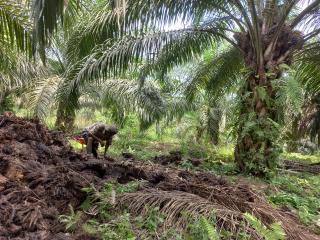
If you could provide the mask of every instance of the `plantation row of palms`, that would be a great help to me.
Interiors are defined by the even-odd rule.
[[[27,106],[39,117],[45,117],[51,107],[57,109],[57,125],[71,129],[76,111],[86,105],[107,106],[113,110],[115,119],[121,124],[127,112],[134,112],[139,116],[142,130],[161,120],[169,121],[181,117],[189,111],[195,111],[199,116],[199,138],[207,131],[213,144],[218,144],[219,123],[223,115],[228,116],[236,130],[235,161],[241,171],[263,176],[276,167],[281,148],[278,143],[281,132],[286,131],[290,143],[307,134],[320,143],[320,112],[319,108],[320,74],[320,0],[314,0],[230,0],[186,0],[182,1],[162,0],[101,0],[97,1],[81,0],[0,0],[0,56],[1,86],[0,104],[5,102],[6,97],[13,93],[27,99]],[[185,69],[183,77],[176,79],[172,73],[179,67]]]

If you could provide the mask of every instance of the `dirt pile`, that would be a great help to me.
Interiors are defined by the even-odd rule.
[[[92,183],[98,185],[101,180],[101,176],[95,171],[91,169],[94,164],[84,164],[84,157],[81,155],[72,151],[62,134],[57,132],[50,132],[36,120],[27,121],[23,119],[12,117],[14,118],[6,119],[0,117],[2,124],[0,128],[0,239],[32,239],[60,239],[63,234],[54,234],[64,231],[64,227],[56,220],[59,214],[66,213],[69,203],[76,208],[85,199],[86,195],[80,190]]]
[[[164,165],[168,165],[172,163],[176,164],[180,164],[182,161],[182,153],[178,151],[173,151],[168,154],[170,155],[163,155],[154,157],[154,159],[153,161],[159,164]]]
[[[247,212],[252,213],[264,223],[268,225],[274,222],[280,222],[287,234],[288,239],[311,240],[320,238],[298,224],[298,220],[292,214],[274,208],[266,202],[264,198],[252,191],[248,185],[233,185],[224,179],[207,173],[193,173],[176,168],[155,164],[148,164],[133,160],[132,156],[122,156],[127,160],[121,161],[117,160],[109,161],[95,160],[75,152],[70,148],[62,134],[57,132],[50,132],[36,120],[27,120],[18,118],[4,119],[0,115],[0,191],[0,239],[50,240],[61,239],[94,239],[87,236],[76,236],[64,234],[64,227],[57,220],[58,215],[67,213],[69,203],[76,209],[87,196],[80,190],[90,184],[94,184],[97,189],[108,179],[117,179],[119,183],[125,183],[138,179],[144,179],[145,183],[139,191],[118,196],[117,201],[119,207],[127,206],[132,213],[143,214],[147,206],[157,206],[168,216],[166,223],[171,224],[181,224],[181,214],[185,211],[205,215],[214,208],[216,214],[218,227],[235,233],[246,232],[254,239],[261,239],[252,227],[243,223],[243,213]]]
[[[171,165],[169,164],[177,165],[181,164],[183,161],[182,153],[179,151],[172,151],[167,155],[162,155],[154,157],[153,161],[156,163],[163,165]],[[188,160],[192,165],[197,166],[201,165],[203,163],[203,159],[191,158],[188,159]]]

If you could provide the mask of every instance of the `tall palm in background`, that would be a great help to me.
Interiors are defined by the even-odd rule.
[[[79,8],[80,10],[82,1],[76,0],[67,1],[61,0],[57,1],[47,0],[20,0],[16,1],[10,0],[0,0],[0,67],[1,79],[0,86],[1,91],[0,104],[0,108],[2,108],[8,96],[17,90],[21,91],[21,87],[34,86],[34,80],[41,76],[47,75],[43,66],[36,58],[40,55],[44,61],[45,58],[45,48],[49,46],[53,34],[59,25],[63,26],[62,22],[66,27],[75,17]]]
[[[275,101],[278,81],[287,70],[287,66],[294,66],[303,82],[309,85],[311,91],[319,91],[318,51],[320,46],[318,35],[320,31],[319,20],[319,0],[309,1],[288,0],[284,1],[263,0],[257,1],[227,1],[217,0],[211,1],[201,0],[173,1],[165,0],[139,1],[130,0],[114,13],[97,15],[85,32],[77,37],[71,55],[78,51],[80,44],[87,46],[96,45],[95,49],[82,65],[82,70],[76,77],[78,82],[120,73],[136,62],[142,59],[147,60],[148,64],[142,69],[140,79],[145,80],[151,73],[160,72],[164,74],[173,66],[191,60],[215,43],[227,42],[234,54],[240,54],[246,70],[240,68],[233,71],[241,72],[245,82],[241,94],[242,98],[238,126],[238,138],[235,150],[235,160],[242,171],[250,172],[256,175],[264,175],[268,169],[275,168],[279,150],[276,144],[279,134]],[[116,34],[124,36],[121,40],[115,42],[103,41],[103,36]],[[178,30],[166,31],[167,26],[178,22],[188,26]],[[228,75],[229,69],[220,70],[225,74],[225,83],[231,80]]]
[[[23,60],[22,52],[30,53],[31,47],[31,33],[32,25],[23,4],[16,3],[15,1],[0,1],[0,73],[1,71],[0,80],[0,109],[5,110],[8,96],[19,84],[16,83],[19,81],[17,72],[23,69],[23,67],[19,68]]]

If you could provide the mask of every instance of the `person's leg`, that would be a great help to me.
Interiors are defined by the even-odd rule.
[[[98,158],[98,151],[99,143],[95,141],[92,143],[92,152],[95,158]]]
[[[86,149],[87,150],[87,154],[91,154],[93,150],[93,138],[92,137],[88,137]]]
[[[95,158],[99,158],[98,157],[97,149],[93,148],[92,153]]]

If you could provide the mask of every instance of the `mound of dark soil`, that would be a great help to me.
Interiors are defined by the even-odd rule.
[[[170,155],[163,155],[154,157],[154,159],[153,161],[159,164],[164,165],[168,165],[172,163],[176,164],[180,164],[182,161],[182,156],[181,152],[177,151],[173,151],[168,154]]]
[[[64,233],[64,227],[57,219],[58,214],[67,214],[70,204],[76,210],[87,195],[80,190],[93,183],[98,190],[105,180],[112,178],[123,184],[136,179],[144,179],[146,183],[138,192],[126,194],[118,197],[118,206],[127,205],[132,212],[140,212],[148,203],[159,204],[160,210],[166,209],[172,219],[178,218],[187,206],[190,211],[207,212],[207,208],[215,209],[218,227],[235,232],[245,230],[254,239],[260,239],[253,229],[248,227],[244,229],[241,221],[245,212],[252,213],[267,225],[280,221],[289,239],[306,240],[320,239],[299,224],[297,218],[290,213],[274,208],[266,202],[264,198],[251,190],[248,186],[231,184],[222,178],[206,173],[194,173],[156,164],[148,164],[132,160],[131,156],[122,161],[114,161],[96,160],[72,151],[62,133],[50,131],[36,120],[28,120],[14,117],[6,120],[0,115],[0,239],[50,240],[59,239],[94,239],[88,236],[82,235],[76,236]]]
[[[172,151],[167,155],[162,155],[154,157],[153,161],[156,163],[163,165],[168,165],[172,164],[173,165],[177,165],[181,164],[183,160],[182,153],[179,151]],[[203,163],[203,159],[193,158],[189,158],[188,160],[192,165],[197,166],[201,165]]]
[[[55,234],[64,231],[64,227],[58,222],[57,218],[58,214],[67,213],[69,203],[76,208],[86,197],[85,193],[80,190],[91,183],[99,185],[104,174],[99,173],[99,168],[95,169],[94,160],[86,162],[83,156],[73,151],[66,142],[64,136],[58,132],[51,132],[36,120],[26,120],[14,117],[9,119],[0,118],[2,124],[0,128],[0,239],[61,239],[62,234]]]

